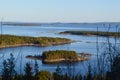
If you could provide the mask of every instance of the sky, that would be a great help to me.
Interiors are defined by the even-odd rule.
[[[3,18],[4,21],[11,21],[28,22],[120,22],[120,0],[0,0],[0,18]]]

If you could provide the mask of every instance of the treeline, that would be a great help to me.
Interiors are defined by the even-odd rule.
[[[15,63],[15,59],[13,55],[14,54],[10,54],[10,58],[7,59],[3,61],[2,75],[0,76],[0,80],[72,80],[68,75],[67,73],[62,74],[62,70],[59,66],[57,67],[55,72],[51,73],[48,71],[44,70],[40,71],[39,68],[37,61],[35,59],[34,67],[30,62],[26,63],[25,67],[24,68],[24,73],[19,74],[15,69],[15,65],[16,67]]]
[[[60,34],[68,34],[81,35],[95,35],[109,37],[120,37],[120,32],[109,32],[97,31],[99,32],[95,31],[66,31],[64,32],[60,32]]]
[[[104,73],[104,75],[96,74],[93,75],[92,71],[93,73],[93,71],[91,66],[89,64],[88,68],[85,69],[87,69],[87,73],[84,75],[83,75],[80,73],[76,75],[77,74],[72,74],[72,75],[70,74],[74,72],[70,71],[72,70],[71,63],[65,64],[67,65],[67,69],[68,69],[65,73],[65,70],[64,70],[59,66],[58,65],[55,71],[56,72],[51,73],[48,71],[44,70],[40,71],[39,68],[37,61],[35,59],[35,63],[33,64],[29,63],[31,62],[26,63],[25,67],[24,68],[24,73],[19,74],[15,69],[15,57],[14,59],[13,54],[10,54],[10,58],[6,60],[3,61],[2,74],[0,78],[0,80],[120,80],[120,74],[119,70],[120,60],[120,56],[119,59],[117,57],[115,61],[118,61],[118,63],[116,62],[112,62],[114,63],[111,68],[112,70],[108,72]]]
[[[80,54],[74,51],[64,50],[54,50],[50,51],[45,51],[41,54],[43,55],[37,55],[31,56],[33,55],[28,55],[25,57],[31,59],[36,60],[34,59],[39,60],[41,60],[43,64],[50,64],[53,63],[51,64],[62,62],[63,63],[70,62],[74,62],[85,61],[90,60],[90,57],[94,54],[90,54],[85,52],[80,53]]]
[[[0,36],[0,46],[4,46],[9,45],[7,46],[12,45],[20,45],[24,44],[22,45],[27,44],[31,44],[43,46],[55,45],[60,44],[69,43],[72,41],[69,39],[63,38],[59,38],[45,37],[34,37],[22,36],[8,35],[4,35]]]
[[[54,59],[52,60],[57,59],[62,59],[60,58],[69,59],[74,59],[72,60],[78,59],[78,54],[74,51],[60,50],[57,50],[53,51],[47,51],[43,52],[42,57],[45,59],[50,60]]]

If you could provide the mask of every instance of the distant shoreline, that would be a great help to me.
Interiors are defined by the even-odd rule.
[[[3,23],[3,25],[12,26],[41,26],[41,23],[23,23],[11,22],[7,22]]]
[[[109,32],[97,31],[99,32],[95,31],[66,31],[58,33],[61,34],[67,34],[78,35],[91,36],[96,36],[99,35],[97,36],[110,37],[120,37],[120,32]]]
[[[77,25],[101,25],[108,24],[112,24],[118,26],[116,25],[120,25],[120,22],[3,22],[2,25],[11,26],[45,26],[43,25],[47,26],[45,25],[50,26],[58,26],[63,24],[64,25],[70,25],[68,26],[74,25],[80,27]]]

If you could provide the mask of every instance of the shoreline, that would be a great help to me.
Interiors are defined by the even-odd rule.
[[[85,57],[83,58],[79,57],[76,59],[64,59],[66,58],[54,59],[49,60],[47,59],[43,59],[42,56],[35,56],[30,55],[26,56],[26,58],[34,60],[39,60],[43,62],[41,63],[47,64],[54,63],[67,62],[77,62],[90,60],[90,58],[89,57]]]
[[[59,45],[69,44],[75,41],[68,41],[70,42],[65,42],[53,43],[47,45],[45,44],[20,44],[10,45],[0,46],[0,49],[7,48],[17,47],[24,46],[31,46],[44,47],[50,46]]]
[[[51,46],[56,45],[69,44],[75,41],[73,41],[73,40],[65,38],[61,38],[57,37],[56,38],[50,37],[34,37],[24,36],[10,35],[2,35],[1,37],[0,35],[1,40],[0,41],[0,48],[16,47],[21,46],[42,46],[40,47]]]
[[[47,59],[45,58],[41,55],[36,55],[34,56],[30,55],[26,56],[26,58],[34,60],[38,60],[42,61],[42,63],[46,64],[55,63],[68,62],[77,62],[90,60],[90,57],[94,55],[89,53],[83,52],[82,53],[78,53],[78,54],[77,58],[73,59],[66,58],[52,59]]]
[[[78,57],[78,59],[67,59],[63,58],[59,59],[49,60],[46,59],[42,61],[42,62],[46,64],[47,63],[54,63],[67,62],[78,62],[83,61],[90,60],[90,58],[82,58]]]
[[[115,37],[120,38],[120,32],[112,32],[98,31],[99,32],[95,31],[65,31],[63,32],[58,33],[61,34],[66,34],[77,35],[90,36],[96,36],[109,37]]]

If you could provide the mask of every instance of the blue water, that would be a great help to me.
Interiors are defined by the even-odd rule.
[[[96,50],[96,43],[97,39],[96,36],[91,36],[73,35],[69,35],[59,34],[59,32],[61,32],[69,30],[73,30],[90,31],[97,31],[97,26],[99,31],[108,31],[115,32],[116,30],[116,26],[114,25],[111,26],[109,30],[108,27],[109,26],[105,26],[102,24],[97,24],[99,25],[94,24],[90,25],[86,24],[78,25],[71,24],[73,25],[69,25],[63,24],[65,25],[59,24],[61,25],[52,25],[32,26],[3,26],[3,34],[8,34],[24,36],[30,36],[39,37],[43,36],[50,37],[58,37],[71,39],[76,41],[78,41],[70,44],[69,44],[53,46],[44,47],[28,46],[15,47],[9,48],[0,49],[1,63],[3,59],[6,59],[10,57],[10,53],[14,53],[13,54],[15,58],[16,64],[16,69],[19,73],[20,69],[20,65],[22,65],[22,71],[24,71],[24,67],[26,62],[30,62],[34,64],[34,60],[32,60],[25,58],[25,56],[30,55],[34,55],[38,54],[41,55],[43,51],[54,50],[73,50],[79,53],[83,52],[87,52],[90,53],[95,54],[90,61],[95,60],[95,56],[97,51]],[[50,65],[46,64],[42,64],[42,62],[40,61],[38,61],[39,66],[40,70],[44,70],[55,71],[57,65],[59,65],[63,67],[64,69],[65,65],[59,64],[54,64]],[[84,69],[87,64],[84,62],[79,62],[74,64],[75,68],[78,71]],[[99,45],[101,49],[101,47],[107,40],[107,38],[105,37],[98,37],[98,38]],[[110,40],[113,44],[114,40],[113,37],[112,39],[111,37]],[[120,29],[120,25],[119,27],[118,25],[117,30]],[[19,62],[21,61],[22,63]],[[119,44],[119,41],[118,42]]]

